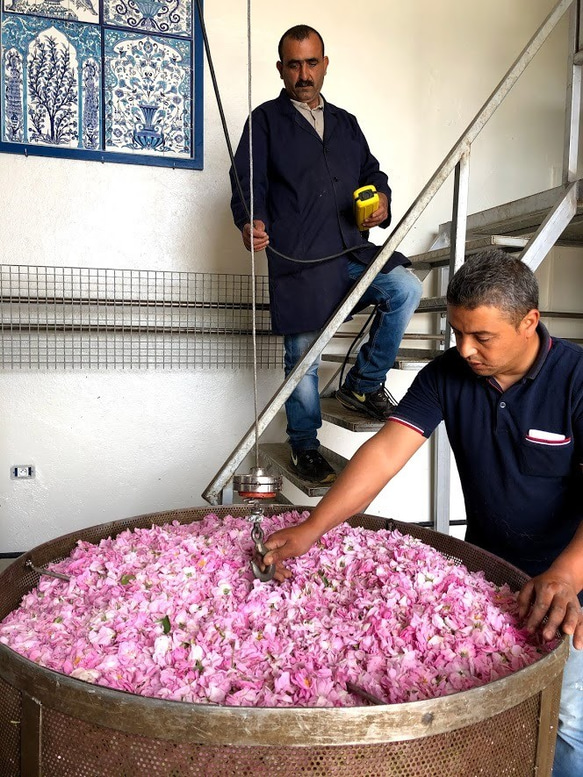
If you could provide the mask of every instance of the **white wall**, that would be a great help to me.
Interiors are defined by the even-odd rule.
[[[201,493],[252,421],[252,371],[127,371],[0,373],[0,552],[20,551],[76,528],[156,510],[203,503]],[[357,114],[370,143],[393,183],[395,224],[552,7],[552,0],[491,0],[487,3],[469,3],[465,0],[417,0],[377,3],[369,15],[349,0],[325,0],[299,15],[292,4],[253,0],[253,103],[276,96],[281,86],[275,67],[277,41],[284,30],[300,21],[317,27],[325,37],[330,66],[323,93],[328,99]],[[0,245],[3,263],[230,272],[248,270],[248,258],[230,221],[227,154],[209,79],[205,99],[205,168],[197,172],[0,154]],[[567,20],[563,21],[476,144],[472,162],[471,211],[554,186],[561,176]],[[206,1],[206,20],[230,129],[235,143],[247,113],[246,4],[239,0]],[[427,455],[422,452],[386,490],[381,510],[397,518],[427,519]],[[427,248],[439,223],[450,219],[450,201],[440,194],[405,243],[408,252]],[[282,376],[276,370],[259,372],[260,405],[273,394]],[[341,431],[324,429],[323,438],[350,453],[362,440]],[[38,476],[32,481],[10,481],[11,464],[35,464]],[[413,375],[405,372],[390,376],[389,387],[400,397]],[[555,294],[573,294],[573,281],[556,281]],[[267,434],[273,439],[283,439],[282,419]],[[564,272],[582,274],[576,260],[568,259]],[[458,517],[460,502],[457,497],[451,513]]]

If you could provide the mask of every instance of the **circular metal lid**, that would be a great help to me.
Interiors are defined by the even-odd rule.
[[[233,479],[233,489],[239,493],[251,493],[259,495],[264,494],[273,494],[281,489],[282,481],[281,477],[272,475],[260,467],[253,467],[250,473],[235,475]]]

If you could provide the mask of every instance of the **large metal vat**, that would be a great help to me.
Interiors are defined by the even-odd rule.
[[[390,705],[343,708],[253,708],[198,705],[147,698],[85,683],[43,668],[0,645],[0,777],[189,777],[296,777],[303,775],[366,777],[487,777],[551,775],[562,672],[569,643],[563,639],[556,649],[527,668],[482,687],[432,700]],[[23,595],[36,585],[39,576],[26,565],[42,566],[67,556],[80,538],[93,543],[127,529],[174,521],[192,522],[213,511],[220,517],[228,514],[247,515],[251,510],[246,504],[214,508],[205,507],[152,514],[101,525],[70,534],[41,545],[13,562],[0,577],[0,620],[18,606]],[[526,579],[518,570],[494,557],[456,539],[408,524],[362,515],[352,521],[368,529],[393,528],[415,536],[449,556],[459,559],[472,571],[483,570],[488,580],[518,589]],[[264,509],[268,515],[290,508],[272,504]]]

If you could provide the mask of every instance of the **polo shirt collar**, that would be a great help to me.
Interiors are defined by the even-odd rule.
[[[537,329],[540,341],[539,351],[535,360],[528,372],[524,375],[524,379],[530,379],[532,380],[538,376],[545,362],[552,345],[552,339],[547,329],[543,323],[539,322]]]

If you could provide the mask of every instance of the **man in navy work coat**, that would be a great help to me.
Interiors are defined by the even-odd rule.
[[[520,612],[530,630],[541,628],[544,639],[552,639],[557,628],[572,636],[574,648],[565,667],[553,777],[583,776],[583,619],[579,600],[583,586],[583,352],[578,345],[552,337],[540,322],[537,282],[531,270],[519,260],[494,249],[469,258],[450,282],[447,295],[449,321],[457,344],[422,370],[382,430],[359,449],[339,479],[303,524],[273,534],[264,544],[273,551],[265,555],[265,564],[277,563],[276,577],[281,580],[291,574],[281,563],[284,559],[304,553],[322,534],[364,508],[417,451],[443,419],[459,471],[467,515],[466,539],[519,567],[532,576],[519,594]]]
[[[389,225],[391,192],[386,175],[381,171],[354,116],[324,100],[320,92],[328,65],[321,36],[313,28],[302,25],[290,29],[281,37],[277,67],[285,86],[279,97],[256,108],[252,116],[254,203],[253,250],[267,250],[273,331],[284,336],[286,377],[314,341],[332,314],[377,253],[378,247],[366,240],[369,228]],[[356,361],[336,395],[345,405],[383,421],[395,406],[384,386],[387,372],[393,365],[404,330],[420,299],[421,283],[404,265],[410,264],[402,254],[395,252],[359,302],[359,308],[376,305],[376,312],[368,340],[360,350]],[[317,430],[321,425],[317,370],[318,358],[285,404],[294,469],[305,479],[326,484],[335,479],[335,473],[318,451]],[[241,198],[233,168],[231,174],[233,193],[231,204],[234,220],[248,249],[252,246],[249,210],[250,174],[248,125],[235,153],[235,168],[244,194]],[[353,191],[369,183],[376,187],[380,201],[378,209],[364,222],[365,233],[358,230],[353,210]]]

